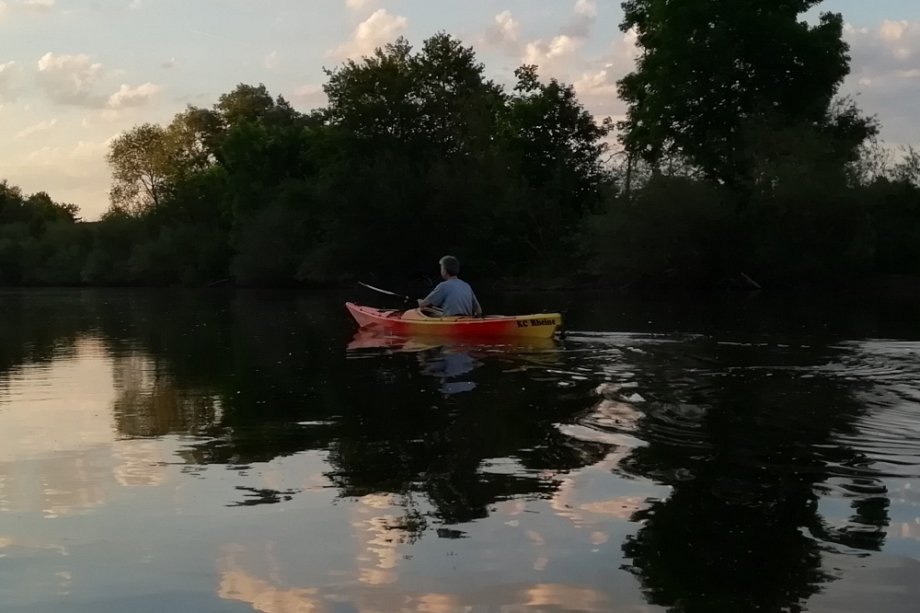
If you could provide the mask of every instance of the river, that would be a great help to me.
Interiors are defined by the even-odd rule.
[[[592,612],[713,611],[914,612],[920,599],[920,311],[911,301],[732,295],[649,299],[597,295],[521,294],[486,303],[510,311],[565,310],[568,334],[559,342],[465,346],[413,340],[384,342],[358,333],[341,304],[350,297],[381,303],[372,295],[271,291],[9,290],[0,293],[0,606],[3,612],[212,612],[569,611]]]

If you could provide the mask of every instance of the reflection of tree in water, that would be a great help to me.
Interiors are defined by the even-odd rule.
[[[92,329],[92,321],[87,306],[88,298],[82,293],[69,291],[33,290],[28,292],[4,292],[0,299],[3,309],[3,323],[0,327],[0,378],[8,369],[30,362],[47,362],[57,355],[71,351],[77,338]]]
[[[708,356],[723,369],[709,372],[691,385],[679,380],[686,367],[701,366],[666,357],[658,364],[642,364],[639,370],[660,401],[650,404],[635,434],[649,445],[634,449],[619,469],[674,487],[668,499],[655,501],[634,517],[642,526],[622,547],[632,572],[641,580],[650,602],[679,611],[766,611],[801,610],[802,603],[833,578],[822,566],[822,552],[836,544],[864,551],[880,550],[888,521],[886,490],[859,452],[834,442],[837,434],[850,431],[863,410],[843,381],[800,377],[796,370],[761,370],[741,353],[733,356],[724,346]],[[849,528],[833,529],[818,513],[819,490],[831,477],[848,479],[854,515]],[[834,356],[816,354],[796,357],[778,356],[787,362],[803,359],[817,365]],[[746,368],[738,375],[725,368],[726,362]],[[680,390],[667,389],[676,382]]]
[[[117,426],[124,437],[156,437],[172,434],[204,436],[181,452],[188,463],[242,466],[308,450],[326,451],[330,478],[343,497],[388,492],[402,499],[407,512],[393,524],[405,539],[416,538],[428,521],[414,500],[423,499],[437,523],[454,524],[485,517],[495,502],[515,497],[549,496],[558,490],[558,473],[594,464],[611,451],[608,445],[572,439],[555,428],[584,406],[584,389],[566,391],[523,370],[518,355],[469,355],[477,367],[458,378],[480,383],[471,393],[445,395],[437,370],[439,355],[398,354],[347,361],[342,350],[353,331],[345,313],[326,299],[128,292],[87,297],[77,293],[49,300],[20,296],[4,305],[12,307],[0,335],[0,372],[23,361],[50,359],[84,333],[101,333],[114,357],[118,380]],[[622,547],[652,602],[686,611],[793,609],[830,579],[821,564],[822,550],[836,543],[862,552],[880,549],[888,520],[886,492],[858,452],[837,443],[837,435],[850,429],[863,410],[843,381],[797,378],[794,371],[743,369],[738,376],[717,369],[723,364],[754,366],[744,351],[776,361],[776,350],[700,347],[695,358],[687,344],[676,344],[677,352],[651,351],[631,357],[641,390],[651,401],[633,434],[648,445],[633,450],[618,470],[674,486],[672,494],[639,514],[642,526]],[[840,487],[852,499],[853,516],[845,528],[830,527],[817,510],[818,491],[825,487]],[[258,490],[240,492],[240,504],[273,503],[297,492]],[[836,358],[831,352],[779,356],[785,364],[813,364]],[[512,458],[525,470],[490,472],[483,465],[494,458]]]
[[[560,434],[553,424],[573,413],[573,400],[554,403],[547,394],[548,385],[535,382],[524,372],[509,373],[510,365],[471,354],[462,363],[477,362],[476,381],[489,381],[476,387],[475,393],[445,395],[441,376],[444,354],[435,350],[419,354],[395,354],[381,360],[353,360],[345,366],[360,371],[370,365],[375,375],[390,383],[348,388],[347,402],[355,419],[343,421],[341,433],[329,456],[333,480],[346,496],[359,496],[381,490],[400,493],[423,492],[437,519],[446,524],[463,523],[488,516],[490,506],[500,500],[519,497],[551,495],[559,485],[557,478],[539,475],[540,468],[555,473],[598,462],[608,452],[605,445],[574,441]],[[494,458],[518,458],[527,471],[496,473],[483,470],[483,463]],[[416,362],[420,359],[425,365],[420,372]],[[354,379],[368,379],[356,373]]]
[[[256,297],[214,298],[213,304],[180,294],[166,298],[128,297],[102,318],[121,368],[118,428],[126,436],[200,435],[208,439],[190,444],[181,453],[188,463],[242,467],[309,450],[325,450],[330,468],[328,477],[345,497],[387,492],[401,496],[406,506],[405,525],[422,530],[427,523],[415,501],[419,494],[439,522],[450,524],[485,517],[495,502],[513,497],[548,496],[559,486],[556,479],[540,474],[541,469],[556,472],[582,467],[604,457],[605,445],[575,441],[560,434],[553,424],[571,414],[585,396],[575,390],[561,398],[554,382],[537,382],[520,364],[540,359],[540,353],[523,359],[511,351],[492,355],[443,351],[435,347],[423,351],[375,356],[371,359],[348,359],[343,350],[354,329],[341,307],[326,300]],[[514,457],[527,469],[508,474],[482,470],[486,460]],[[257,497],[243,492],[241,503],[283,500],[292,493],[259,491]],[[444,383],[488,381],[460,395]],[[139,347],[148,361],[135,363]]]
[[[118,392],[113,408],[117,429],[121,435],[133,438],[157,437],[173,433],[198,435],[207,434],[214,424],[220,421],[222,402],[219,397],[181,387],[169,377],[159,373],[144,353],[131,353],[118,356],[113,362],[113,382]]]

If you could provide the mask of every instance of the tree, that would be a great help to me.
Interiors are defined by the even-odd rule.
[[[450,247],[481,271],[488,266],[506,273],[532,266],[536,258],[563,266],[574,253],[572,246],[578,221],[600,204],[599,189],[607,177],[601,161],[610,124],[596,121],[580,104],[572,87],[553,81],[541,83],[534,66],[520,69],[518,89],[509,93],[487,77],[473,50],[447,34],[436,34],[415,50],[402,38],[359,60],[351,60],[330,72],[325,90],[330,102],[324,114],[329,135],[338,141],[337,152],[342,158],[331,192],[337,203],[328,237],[345,233],[329,242],[360,245],[361,253],[345,254],[338,247],[322,250],[327,260],[358,263],[366,260],[366,253],[385,254],[375,263],[391,270],[425,270],[432,254]],[[414,238],[397,246],[383,228],[398,228],[400,234]],[[449,236],[431,232],[431,228],[450,228]],[[340,222],[360,218],[365,224]]]
[[[778,128],[818,128],[830,124],[829,107],[849,68],[848,46],[842,39],[843,20],[840,14],[823,13],[815,26],[798,19],[800,14],[819,4],[821,0],[703,0],[696,2],[669,2],[665,0],[627,0],[623,5],[625,15],[620,29],[636,31],[642,52],[634,72],[619,81],[619,92],[629,106],[627,119],[622,125],[622,140],[628,152],[656,165],[665,156],[676,154],[687,157],[711,179],[737,187],[749,180],[749,162],[758,154],[746,155],[751,133]]]
[[[113,185],[110,191],[110,196],[112,207],[136,216],[157,209],[167,196],[171,181],[182,169],[177,168],[172,140],[167,130],[161,126],[147,123],[135,127],[114,140],[107,156],[107,161],[111,167],[113,176]]]
[[[166,130],[176,146],[176,153],[182,156],[186,165],[197,170],[202,170],[222,160],[220,149],[225,126],[222,118],[216,111],[198,108],[190,105],[185,111],[176,115]]]
[[[447,154],[467,152],[475,148],[473,141],[483,142],[488,140],[505,98],[501,87],[484,77],[484,66],[476,59],[475,52],[447,34],[439,34],[427,39],[417,53],[404,37],[377,50],[373,54],[358,61],[352,60],[333,70],[327,70],[328,82],[324,88],[330,103],[325,112],[330,123],[363,140],[372,139],[389,146],[403,145],[411,148],[434,149]]]
[[[264,84],[253,86],[241,83],[231,92],[221,95],[213,110],[218,113],[226,128],[244,121],[256,121],[272,112],[276,107],[276,103],[268,91]]]
[[[551,226],[555,235],[571,236],[572,225],[586,214],[594,212],[599,203],[603,185],[611,178],[602,161],[602,156],[608,149],[606,138],[613,127],[608,117],[598,122],[578,100],[573,87],[552,79],[547,85],[539,81],[536,66],[523,66],[515,71],[518,82],[509,101],[504,128],[509,148],[525,176],[527,183],[549,199],[545,208],[534,208],[529,211],[538,227]]]

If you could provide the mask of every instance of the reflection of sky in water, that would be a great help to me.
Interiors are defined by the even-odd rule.
[[[578,494],[591,496],[591,479],[614,481],[606,466],[563,480],[559,495],[548,501],[499,501],[489,519],[462,527],[462,539],[442,539],[429,532],[421,541],[416,530],[426,530],[427,502],[384,493],[339,501],[322,474],[328,468],[321,452],[304,452],[261,464],[236,467],[185,465],[182,459],[196,439],[183,432],[196,431],[195,416],[205,412],[209,419],[219,419],[222,410],[190,390],[179,390],[141,354],[133,351],[113,357],[96,341],[80,341],[71,356],[40,367],[25,367],[7,378],[0,416],[4,444],[0,473],[0,558],[9,570],[0,581],[0,598],[14,610],[57,608],[65,603],[70,611],[144,610],[141,594],[158,594],[176,610],[224,610],[200,590],[209,583],[211,596],[267,613],[336,610],[336,603],[348,602],[359,611],[453,611],[464,607],[500,603],[504,606],[563,607],[581,611],[610,610],[608,583],[567,571],[566,561],[605,546],[616,553],[610,536],[627,529],[625,514],[600,507],[617,502],[578,499]],[[446,352],[424,362],[425,373],[451,384],[471,372],[479,363],[467,354]],[[239,488],[298,492],[298,496],[277,504],[254,507],[231,506],[243,497]],[[564,534],[573,523],[586,529],[579,540]],[[70,390],[65,403],[48,392],[54,388]],[[632,586],[632,599],[637,606],[642,599]],[[566,522],[553,528],[552,516]],[[621,573],[624,588],[633,582]],[[577,493],[579,478],[587,488]],[[622,526],[612,530],[611,519]]]
[[[541,436],[560,436],[553,445],[573,447],[578,458],[594,457],[583,450],[603,450],[586,464],[562,469],[528,464],[529,449],[503,448],[505,454],[478,460],[471,474],[477,479],[506,476],[531,477],[546,490],[494,496],[485,519],[443,526],[421,483],[436,471],[417,465],[411,492],[376,492],[344,497],[332,484],[332,449],[295,447],[264,461],[240,461],[230,452],[225,463],[196,464],[201,444],[249,444],[245,428],[227,421],[231,407],[220,389],[179,384],[173,374],[138,348],[110,350],[89,336],[49,363],[21,366],[3,375],[0,390],[0,600],[13,611],[200,611],[249,610],[272,613],[355,610],[448,612],[473,608],[632,612],[665,610],[646,604],[638,581],[625,567],[621,544],[645,524],[637,515],[673,495],[686,475],[674,469],[666,486],[628,472],[635,452],[652,445],[696,462],[721,442],[704,427],[712,416],[703,392],[692,386],[732,377],[861,378],[874,383],[859,392],[876,410],[861,415],[853,429],[833,433],[826,446],[848,443],[885,468],[884,487],[890,501],[883,554],[853,562],[863,552],[830,547],[820,555],[850,581],[830,583],[812,602],[814,611],[870,611],[868,604],[845,608],[874,590],[917,596],[913,582],[920,553],[920,487],[911,442],[917,407],[910,399],[917,387],[908,347],[852,348],[837,362],[774,367],[770,363],[711,364],[692,343],[682,348],[663,339],[616,335],[615,342],[597,335],[574,340],[552,356],[553,369],[539,362],[541,352],[469,351],[446,347],[416,347],[407,361],[441,393],[473,403],[502,379],[583,396],[578,414],[552,420],[535,409],[531,419],[547,422]],[[824,481],[818,511],[832,529],[852,524],[850,473]],[[353,435],[360,446],[365,432],[339,434],[337,419],[298,421],[279,424],[279,432],[331,428],[331,438]],[[655,388],[644,377],[650,366],[652,359],[659,375],[672,385]],[[829,466],[868,475],[868,467],[843,464]],[[448,480],[441,484],[449,491],[460,486]]]

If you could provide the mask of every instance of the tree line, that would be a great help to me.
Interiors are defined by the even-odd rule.
[[[457,254],[474,277],[643,286],[784,285],[874,274],[920,274],[920,157],[913,151],[891,159],[878,141],[879,123],[837,95],[850,63],[840,14],[824,14],[814,25],[798,20],[817,0],[707,0],[691,8],[650,0],[629,0],[621,28],[636,31],[641,51],[634,70],[618,83],[629,114],[619,125],[588,113],[569,84],[539,78],[537,66],[520,66],[511,89],[490,80],[472,48],[445,33],[432,36],[417,50],[402,38],[359,60],[350,60],[326,73],[327,106],[303,114],[262,86],[240,85],[209,108],[188,107],[167,125],[141,124],[115,139],[107,156],[113,175],[110,208],[97,223],[81,223],[73,206],[56,204],[43,193],[28,198],[4,183],[0,193],[0,283],[202,285],[225,281],[246,285],[325,284],[360,278],[412,279],[431,274],[432,262],[446,251]]]

